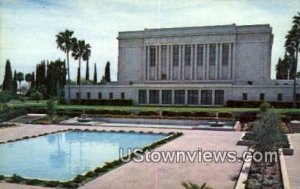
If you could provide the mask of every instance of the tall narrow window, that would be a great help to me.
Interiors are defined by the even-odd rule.
[[[172,90],[162,90],[162,104],[172,104]]]
[[[121,94],[121,99],[125,99],[125,93],[123,91]]]
[[[212,103],[212,90],[202,90],[201,93],[201,104],[204,105],[211,105]]]
[[[102,93],[100,91],[98,94],[98,99],[102,99]]]
[[[109,94],[109,98],[112,99],[113,99],[113,93],[111,91]]]
[[[215,65],[216,63],[216,45],[210,45],[209,48],[209,64],[211,65]]]
[[[229,44],[223,44],[222,47],[222,65],[228,65],[229,61]]]
[[[185,90],[175,90],[175,100],[174,98],[175,104],[185,104]]]
[[[198,90],[188,90],[188,104],[197,105],[199,103],[198,96]]]
[[[215,90],[215,105],[223,105],[224,103],[224,90]]]
[[[247,93],[243,93],[242,96],[242,100],[246,100],[244,101],[248,100],[248,96]]]
[[[139,104],[146,104],[147,102],[146,98],[147,100],[147,91],[145,90],[139,90],[138,93],[138,100]]]
[[[202,66],[203,64],[204,54],[204,50],[203,45],[197,45],[197,64],[198,66]]]
[[[300,101],[300,93],[297,93],[296,96],[296,101]]]
[[[264,101],[265,99],[265,94],[264,93],[260,93],[260,101]]]
[[[190,66],[191,64],[191,45],[185,45],[185,59],[184,57],[185,61],[185,66]]]
[[[86,93],[87,99],[91,99],[91,93],[89,92]]]
[[[280,93],[278,93],[277,99],[278,101],[282,101],[283,97],[284,96]]]
[[[76,92],[76,99],[79,99],[79,92]]]
[[[156,63],[156,50],[155,46],[151,46],[150,49],[150,65],[151,67],[155,67]]]
[[[176,45],[174,46],[173,47],[173,66],[178,66],[179,64],[179,47],[180,46]]]
[[[159,90],[150,90],[149,93],[149,103],[152,104],[159,104]]]

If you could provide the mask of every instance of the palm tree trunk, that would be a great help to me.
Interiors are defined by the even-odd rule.
[[[296,91],[296,87],[297,83],[296,79],[297,71],[298,55],[299,42],[298,44],[297,42],[296,47],[296,54],[295,67],[294,65],[295,69],[294,81],[293,86],[293,107],[296,108],[297,108],[296,97],[296,93],[297,95]]]
[[[81,59],[79,56],[79,72],[78,70],[79,78],[79,104],[81,104]]]
[[[70,104],[71,102],[71,96],[70,81],[70,73],[69,58],[69,51],[67,51],[67,60],[68,72],[67,70],[68,74],[68,98],[67,103]]]

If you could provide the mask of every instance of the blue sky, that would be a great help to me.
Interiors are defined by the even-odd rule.
[[[145,28],[153,28],[176,27],[233,24],[241,25],[250,24],[269,24],[273,27],[274,39],[272,54],[272,78],[275,78],[275,66],[279,57],[283,56],[284,52],[284,38],[291,25],[292,18],[299,10],[300,4],[300,0],[274,0],[270,1],[254,0],[185,0],[126,0],[122,1],[114,0],[28,0],[0,0],[0,82],[2,83],[4,72],[4,68],[6,59],[10,59],[13,69],[27,73],[35,71],[35,65],[42,60],[54,60],[59,58],[64,59],[65,54],[56,48],[55,35],[59,32],[68,29],[73,30],[75,35],[79,39],[83,39],[92,46],[92,52],[90,64],[97,63],[98,69],[98,74],[102,74],[107,61],[111,62],[112,79],[116,81],[117,75],[117,58],[118,54],[117,49],[118,43],[116,39],[119,31],[143,30]],[[78,62],[71,58],[71,77],[75,80]],[[81,72],[85,74],[85,63]],[[93,76],[93,69],[90,69],[90,75]]]

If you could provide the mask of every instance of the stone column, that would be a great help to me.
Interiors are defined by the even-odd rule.
[[[146,89],[146,104],[149,104],[149,96],[150,98],[149,94],[149,90],[147,89]]]
[[[193,43],[191,46],[191,56],[190,71],[190,80],[193,80],[194,75],[193,71],[194,63],[194,52],[195,46]]]
[[[170,64],[169,57],[170,59],[169,54],[170,54],[169,51],[169,45],[167,45],[166,48],[166,80],[169,80],[169,62]]]
[[[212,90],[212,105],[215,105],[215,90]]]
[[[170,69],[169,72],[170,70],[170,78],[168,79],[173,80],[173,45],[170,45],[170,67],[169,65]]]
[[[162,52],[161,48],[162,50],[162,48],[159,44],[158,49],[158,65],[157,63],[158,69],[158,77],[157,75],[158,80],[161,80],[161,66]]]
[[[229,46],[229,55],[228,70],[228,78],[230,81],[231,77],[231,63],[232,59],[231,54],[232,47],[232,43],[230,43]]]
[[[218,75],[218,66],[219,60],[218,62],[219,52],[219,45],[218,42],[215,46],[216,50],[215,59],[215,75],[214,79],[217,80],[218,76],[217,73]]]
[[[182,45],[179,45],[179,55],[178,60],[179,58],[178,63],[178,80],[182,79],[181,78],[181,67],[182,61],[181,57],[182,51],[181,53]]]
[[[155,46],[155,80],[158,80],[158,54],[159,50],[158,52],[158,46]]]
[[[183,45],[182,54],[182,64],[180,65],[182,65],[181,80],[185,80],[185,45]]]
[[[222,53],[223,49],[223,45],[221,42],[220,46],[220,50],[219,65],[219,79],[222,80],[222,58],[223,54],[222,56],[223,51]]]
[[[203,75],[202,76],[203,80],[206,80],[206,70],[205,72],[206,68],[206,61],[207,63],[206,56],[207,58],[206,51],[206,44],[203,44],[203,62],[202,67]]]
[[[237,44],[233,43],[233,51],[232,55],[233,53],[232,60],[232,68],[231,79],[235,80],[233,79],[235,79],[235,74],[236,64],[235,66],[236,62],[236,45]]]
[[[194,65],[193,69],[194,68],[193,80],[197,80],[197,55],[198,57],[197,52],[198,45],[196,44],[195,43],[194,56],[194,62],[193,67]]]
[[[209,49],[210,45],[208,42],[207,46],[207,50],[206,63],[206,80],[209,80]]]
[[[147,60],[147,80],[150,80],[150,47],[152,46],[147,46],[147,55],[148,53]]]
[[[147,67],[148,63],[147,61],[147,57],[148,53],[147,55],[148,51],[147,53],[148,47],[146,46],[144,46],[144,79],[146,82],[148,74],[147,71]]]

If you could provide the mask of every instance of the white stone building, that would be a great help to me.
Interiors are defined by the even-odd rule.
[[[223,105],[228,100],[281,101],[288,102],[293,100],[293,86],[292,81],[284,80],[271,80],[271,56],[273,39],[272,28],[268,25],[247,25],[243,26],[229,25],[222,25],[218,26],[190,27],[179,28],[147,29],[140,31],[119,32],[118,38],[119,42],[118,71],[118,81],[103,85],[82,85],[82,99],[132,99],[134,104],[181,105]],[[78,86],[71,86],[71,99],[79,98]],[[300,101],[300,88],[297,96]],[[67,99],[67,89],[65,93]]]

